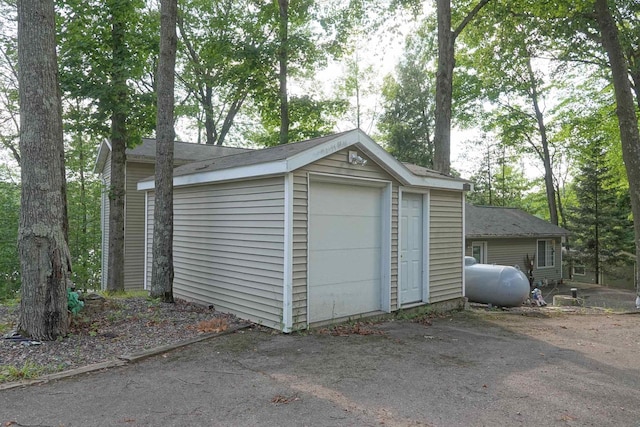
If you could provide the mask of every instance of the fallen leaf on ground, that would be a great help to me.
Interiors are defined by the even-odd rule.
[[[222,318],[215,318],[213,319],[200,321],[197,325],[190,325],[186,327],[189,329],[195,329],[199,332],[204,333],[216,333],[221,332],[227,329],[228,325],[226,320]]]
[[[278,394],[272,398],[271,402],[275,404],[287,404],[296,401],[300,400],[298,396],[294,396],[288,397]]]

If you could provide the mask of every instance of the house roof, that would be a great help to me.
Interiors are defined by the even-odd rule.
[[[497,238],[520,237],[553,237],[570,235],[569,231],[563,228],[516,208],[499,207],[491,206],[475,206],[467,203],[465,206],[465,221],[466,229],[465,234],[466,238]]]
[[[174,162],[178,165],[210,158],[224,156],[253,150],[244,148],[230,147],[214,145],[199,144],[176,141],[174,144]],[[154,163],[156,155],[156,140],[145,138],[142,143],[133,148],[127,148],[126,153],[127,161],[133,161],[143,163]],[[108,154],[111,150],[111,143],[107,140],[103,140],[99,147],[94,171],[98,173],[103,170]]]
[[[288,173],[348,147],[355,147],[404,185],[436,187],[462,191],[468,189],[468,181],[447,176],[413,165],[405,165],[396,159],[377,144],[367,135],[358,129],[348,131],[305,141],[222,156],[192,163],[174,169],[174,185],[179,186],[283,174]],[[154,189],[154,178],[149,177],[138,184],[138,190]]]

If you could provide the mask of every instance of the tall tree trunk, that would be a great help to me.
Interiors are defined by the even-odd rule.
[[[472,10],[468,13],[460,24],[452,32],[451,13],[451,0],[436,0],[436,5],[438,28],[438,66],[436,76],[434,147],[433,165],[434,169],[448,175],[450,174],[451,116],[453,89],[452,85],[453,79],[453,72],[455,65],[455,55],[454,46],[456,38],[490,0],[480,0]]]
[[[205,84],[205,93],[203,99],[203,104],[205,115],[205,120],[206,142],[207,145],[215,145],[217,138],[216,126],[213,115],[213,89],[209,84]]]
[[[164,302],[173,302],[173,280],[174,276],[172,247],[173,241],[173,164],[175,132],[174,127],[174,92],[177,37],[176,32],[177,0],[161,0],[161,9],[160,56],[158,66],[157,86],[158,100],[156,131],[157,142],[156,147],[154,222],[152,275],[151,280],[151,297],[160,298]]]
[[[531,99],[534,110],[542,147],[542,151],[538,150],[541,154],[545,172],[544,177],[547,201],[550,217],[550,222],[558,226],[558,212],[556,202],[555,188],[553,180],[553,173],[549,148],[549,143],[546,130],[546,126],[544,122],[544,116],[539,105],[539,95],[536,81],[531,64],[531,58],[527,56],[527,68],[529,81],[531,89]]]
[[[111,181],[109,191],[110,212],[109,223],[108,273],[107,292],[124,292],[124,255],[125,203],[125,172],[127,131],[126,127],[128,95],[126,64],[130,60],[125,43],[126,19],[122,5],[123,0],[111,0],[106,3],[111,12],[112,26],[111,36],[112,60],[112,67],[111,74],[113,99],[112,97],[111,136],[112,153],[111,164]]]
[[[218,145],[223,145],[227,135],[229,132],[233,123],[235,117],[241,108],[248,94],[249,93],[245,91],[239,98],[234,100],[228,110],[219,133],[218,139],[216,143]]]
[[[18,58],[19,66],[21,178],[22,188],[18,245],[22,276],[22,290],[21,307],[18,327],[21,332],[35,339],[50,340],[66,335],[68,330],[67,287],[70,283],[71,261],[67,242],[66,189],[64,170],[64,154],[61,104],[57,70],[54,1],[20,0],[18,4]]]
[[[438,31],[438,64],[436,76],[435,115],[434,148],[434,169],[448,175],[450,171],[451,118],[452,98],[452,77],[455,64],[454,45],[455,38],[451,26],[451,13],[450,0],[436,0]]]
[[[280,107],[281,123],[279,137],[279,144],[284,144],[288,143],[289,122],[288,99],[287,85],[288,49],[288,12],[289,0],[278,0],[279,12],[279,31],[280,45],[278,50],[279,72],[279,87]]]
[[[628,77],[628,67],[621,48],[617,27],[608,6],[607,0],[595,0],[595,12],[602,37],[602,44],[608,55],[614,87],[617,106],[616,112],[618,117],[623,156],[628,179],[634,224],[636,255],[640,255],[640,135],[633,97]],[[635,280],[637,295],[640,299],[640,269],[636,269]]]

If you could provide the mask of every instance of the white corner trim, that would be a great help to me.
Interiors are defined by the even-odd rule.
[[[290,173],[284,176],[284,253],[283,296],[283,305],[282,309],[283,319],[283,328],[282,332],[286,333],[291,332],[293,324],[293,229],[293,201],[294,189],[293,174]]]
[[[391,277],[392,239],[392,213],[393,191],[393,185],[389,181],[383,190],[382,223],[382,245],[381,280],[381,297],[382,295],[381,307],[383,311],[390,313],[392,309],[391,304],[391,299],[392,288]]]
[[[144,250],[143,283],[143,289],[148,290],[148,281],[147,283],[148,275],[148,238],[149,240],[148,231],[148,202],[149,192],[145,192],[144,217]]]
[[[466,242],[466,195],[463,191],[462,198],[462,249],[461,259],[462,265],[462,296],[465,297],[466,295],[466,285],[465,264]]]
[[[431,236],[430,229],[430,217],[431,213],[430,202],[430,191],[423,194],[423,238],[424,245],[423,246],[423,293],[422,298],[424,303],[430,303],[430,240]]]

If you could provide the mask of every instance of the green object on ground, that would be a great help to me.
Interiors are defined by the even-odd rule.
[[[68,305],[68,310],[75,316],[84,306],[84,302],[80,300],[78,292],[72,291],[71,289],[67,289]]]

